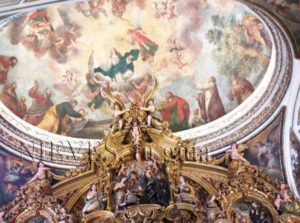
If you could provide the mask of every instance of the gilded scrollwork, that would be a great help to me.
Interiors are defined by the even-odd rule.
[[[15,200],[10,204],[12,208],[6,215],[16,219],[24,219],[35,214],[29,211],[33,208],[38,209],[40,214],[52,222],[59,222],[58,218],[69,219],[75,215],[75,222],[91,222],[98,221],[111,223],[126,222],[134,223],[143,222],[165,222],[165,220],[173,222],[206,222],[219,223],[232,222],[233,218],[248,218],[238,213],[237,205],[249,199],[252,201],[254,213],[278,223],[298,222],[299,202],[287,192],[287,187],[269,177],[257,167],[249,164],[242,156],[242,152],[248,148],[242,145],[218,158],[212,157],[195,147],[193,141],[181,139],[171,134],[168,129],[155,128],[147,124],[147,114],[136,105],[132,105],[124,114],[124,128],[116,131],[111,131],[103,140],[101,144],[88,154],[83,155],[81,167],[68,171],[58,183],[50,185],[48,180],[42,178],[20,190]],[[131,137],[130,133],[133,127],[132,120],[138,120],[141,134],[137,145],[133,140],[123,140]],[[276,206],[276,199],[279,193],[282,197],[286,208],[278,210]],[[59,205],[58,200],[64,201]],[[257,203],[261,209],[257,208]]]

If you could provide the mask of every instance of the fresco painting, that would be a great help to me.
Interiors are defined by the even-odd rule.
[[[267,0],[269,1],[261,0],[250,0],[253,2],[258,4],[271,11],[277,16],[279,17],[284,24],[289,30],[292,34],[297,48],[297,57],[300,57],[300,1],[298,0]]]
[[[96,0],[92,1],[54,6],[21,14],[2,26],[0,34],[0,99],[5,106],[22,119],[34,126],[52,133],[67,136],[85,138],[101,138],[111,119],[113,106],[108,97],[108,92],[124,101],[127,106],[131,103],[140,103],[147,92],[157,84],[154,101],[158,118],[168,122],[171,130],[175,132],[193,128],[216,120],[234,109],[242,103],[255,91],[267,71],[272,51],[272,43],[266,25],[249,9],[237,1],[206,1],[190,0],[112,1]]]
[[[250,199],[243,199],[236,203],[233,208],[234,209],[232,215],[232,222],[235,223],[245,222],[245,223],[249,222],[256,223],[269,223],[273,222],[270,213],[258,202],[254,200]]]
[[[255,137],[247,142],[246,144],[248,148],[245,152],[244,156],[250,163],[250,164],[259,166],[266,174],[273,178],[281,181],[285,181],[281,158],[282,156],[282,130],[284,111],[281,112],[274,122],[268,126],[265,130]]]
[[[32,178],[36,168],[34,166],[32,163],[24,160],[20,157],[17,157],[7,152],[2,148],[0,146],[0,166],[1,170],[0,173],[0,207],[4,206],[13,200],[19,188],[22,186]]]
[[[293,131],[292,130],[290,134],[291,150],[291,159],[292,165],[293,175],[296,185],[296,186],[298,189],[298,193],[300,193],[300,157],[299,152],[300,154],[300,143],[297,137]]]

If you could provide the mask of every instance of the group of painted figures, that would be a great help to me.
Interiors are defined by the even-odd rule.
[[[8,108],[15,114],[29,123],[47,131],[63,135],[69,135],[71,130],[77,129],[81,130],[88,121],[87,112],[86,108],[75,99],[54,104],[52,97],[53,88],[46,88],[42,91],[40,90],[44,88],[36,79],[27,93],[32,103],[28,108],[26,96],[17,96],[17,82],[8,83],[7,78],[9,69],[17,65],[18,61],[17,57],[0,56],[0,83],[2,86],[2,91],[0,94],[0,99],[4,105]],[[216,78],[212,77],[207,82],[203,83],[194,81],[195,86],[199,91],[197,98],[199,109],[195,109],[192,118],[190,118],[190,107],[188,102],[183,98],[174,94],[170,91],[165,94],[165,101],[161,102],[157,109],[160,113],[161,119],[169,123],[169,128],[174,132],[198,126],[217,119],[226,113],[219,94],[216,82]],[[113,55],[119,55],[117,58],[118,63],[112,65],[108,71],[100,67],[94,68],[87,74],[87,82],[90,92],[86,94],[91,100],[86,105],[93,110],[97,109],[105,104],[109,107],[114,107],[107,98],[107,91],[111,91],[113,83],[117,73],[133,72],[134,68],[132,62],[137,58],[139,51],[133,50],[123,56],[114,51]],[[250,82],[233,74],[232,79],[232,87],[228,97],[233,98],[237,98],[239,104],[252,94],[254,89]],[[140,102],[147,90],[150,82],[155,82],[156,78],[150,75],[146,75],[144,79],[136,84],[134,81],[129,81],[135,88],[127,97],[117,92],[112,93],[126,102]],[[67,72],[66,77],[69,81],[75,78],[73,72]],[[152,107],[154,107],[154,101],[152,101]],[[61,88],[61,86],[54,86]],[[80,108],[75,107],[80,106]]]

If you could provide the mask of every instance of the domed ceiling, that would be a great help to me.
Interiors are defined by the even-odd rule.
[[[168,122],[172,131],[177,132],[216,122],[222,117],[244,104],[252,97],[257,101],[252,94],[265,81],[269,80],[272,73],[268,71],[272,53],[272,38],[264,22],[248,7],[236,1],[210,1],[209,5],[204,1],[193,0],[109,1],[100,0],[81,3],[64,4],[19,14],[3,22],[0,34],[0,73],[1,101],[11,112],[28,123],[49,132],[65,136],[94,139],[100,139],[111,123],[113,106],[107,96],[109,92],[120,99],[128,106],[131,102],[141,103],[149,90],[155,89],[154,97],[157,108],[157,116]],[[79,103],[73,107],[69,103],[75,100]]]

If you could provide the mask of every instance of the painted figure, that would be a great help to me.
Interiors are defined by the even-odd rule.
[[[127,4],[130,2],[126,0],[111,0],[112,9],[111,10],[113,15],[114,15],[118,17],[122,17],[124,12],[125,12]]]
[[[39,83],[35,80],[33,87],[29,90],[28,95],[33,99],[32,102],[31,106],[30,106],[26,115],[24,119],[29,123],[36,126],[37,125],[42,121],[44,115],[47,111],[53,104],[51,100],[52,91],[48,87],[43,93],[39,91]]]
[[[119,59],[118,63],[114,64],[107,70],[100,67],[98,67],[94,69],[94,73],[100,73],[105,76],[109,77],[113,80],[116,76],[116,75],[120,73],[121,74],[124,76],[126,73],[127,77],[129,74],[127,73],[130,73],[130,76],[134,71],[134,66],[133,62],[137,60],[139,55],[140,50],[134,49],[129,52],[127,52],[122,56],[119,57]]]
[[[237,75],[232,75],[231,78],[231,88],[228,96],[230,100],[232,100],[236,99],[238,103],[239,104],[240,104],[245,100],[254,92],[254,88],[251,83],[247,80],[243,78],[241,78]]]
[[[2,91],[0,94],[0,99],[5,106],[11,110],[14,114],[19,115],[19,102],[16,91],[17,85],[17,83],[15,82],[10,83],[12,84],[7,83],[3,86]]]
[[[268,2],[274,5],[276,13],[277,13],[282,16],[286,18],[295,23],[300,23],[300,19],[295,16],[290,12],[290,8],[294,6],[291,5],[294,5],[296,9],[296,10],[300,12],[300,1],[298,0],[269,0],[266,2]]]
[[[151,74],[147,74],[140,80],[130,80],[130,84],[132,85],[134,89],[131,91],[129,96],[132,101],[136,103],[141,103],[143,97],[147,91],[148,87],[153,80],[155,79],[154,76],[150,75]]]
[[[231,146],[231,148],[225,152],[231,153],[230,154],[230,156],[232,160],[239,160],[244,162],[248,164],[250,164],[249,161],[246,160],[243,156],[238,150],[238,145],[235,143],[234,142]]]
[[[160,110],[163,121],[167,121],[169,124],[169,128],[174,132],[181,131],[189,128],[189,124],[188,124],[190,113],[190,108],[188,103],[185,99],[175,95],[171,92],[167,92],[165,96],[167,100],[167,103],[161,111]]]
[[[272,43],[268,36],[268,35],[265,31],[265,29],[263,23],[255,16],[246,16],[241,22],[240,27],[242,30],[244,35],[249,42],[250,43],[258,43],[265,47],[266,47],[269,49],[271,49],[272,45]]]
[[[11,68],[15,67],[18,62],[18,59],[16,57],[12,56],[8,56],[0,55],[0,84],[5,84],[7,81],[8,73]]]
[[[235,213],[234,214],[233,219],[233,223],[252,223],[248,216],[242,215],[241,213],[237,212]]]
[[[27,113],[26,97],[22,96],[21,96],[18,102],[18,113],[17,115],[22,119],[24,118]]]
[[[105,3],[105,0],[92,0],[85,3],[78,3],[77,6],[78,10],[86,17],[90,17],[91,16],[96,19],[100,18],[99,17],[100,12],[101,13],[107,17],[107,15],[106,11],[104,7]]]
[[[150,58],[152,58],[154,57],[156,52],[158,49],[158,45],[147,37],[144,34],[141,29],[132,29],[128,30],[128,32],[130,35],[132,40],[132,44],[137,44],[141,52],[141,56],[143,61],[145,61]]]
[[[200,91],[197,96],[197,100],[199,105],[200,113],[201,118],[207,122],[210,122],[215,120],[225,115],[225,111],[221,98],[220,98],[218,89],[216,83],[216,78],[212,75],[206,83],[200,83],[193,80],[196,89]]]
[[[197,109],[199,108],[195,109],[193,113],[193,117],[191,121],[191,126],[192,128],[197,127],[201,125],[205,124],[204,120],[201,118],[199,109]]]
[[[36,29],[44,29],[48,28],[49,30],[54,31],[54,30],[50,22],[50,18],[47,10],[43,9],[44,10],[38,10],[30,14],[28,18],[28,24],[32,27]]]
[[[36,173],[31,180],[29,180],[28,184],[29,182],[29,184],[37,180],[42,180],[46,178],[46,171],[50,169],[49,168],[45,167],[43,163],[41,162],[39,162],[38,167],[38,169]]]
[[[75,111],[74,108],[77,104],[77,100],[72,100],[69,102],[63,102],[59,104],[55,105],[54,105],[48,109],[44,116],[42,120],[37,126],[38,127],[47,131],[64,135],[66,134],[66,131],[67,123],[69,119],[68,117],[81,118],[84,116],[84,111],[82,110],[79,112]]]
[[[98,193],[96,184],[92,184],[92,185],[89,191],[84,200],[85,204],[82,210],[83,215],[90,213],[100,208],[101,208],[101,202],[98,197],[99,195]]]
[[[260,210],[255,202],[252,202],[251,205],[251,209],[249,211],[249,216],[252,222],[255,223],[260,223],[260,218],[261,210]]]

